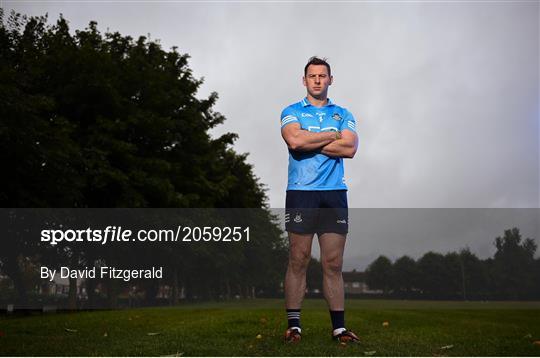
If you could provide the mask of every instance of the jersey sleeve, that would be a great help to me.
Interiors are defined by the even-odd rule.
[[[299,121],[294,110],[290,107],[287,107],[282,111],[281,116],[281,128],[282,128],[291,123],[299,123]]]
[[[347,130],[349,130],[356,134],[356,120],[350,111],[346,110],[345,109],[344,118],[344,119],[341,124],[340,131]]]

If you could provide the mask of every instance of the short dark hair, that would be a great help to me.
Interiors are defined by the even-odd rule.
[[[329,63],[327,62],[327,58],[320,58],[316,56],[312,56],[314,57],[309,58],[308,62],[305,67],[304,70],[304,76],[307,75],[307,70],[310,65],[324,65],[327,67],[329,77],[331,74],[331,69]]]

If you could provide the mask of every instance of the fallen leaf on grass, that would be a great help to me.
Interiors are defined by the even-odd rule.
[[[266,324],[267,323],[267,319],[263,317],[263,318],[260,319],[260,321],[262,324]]]
[[[532,335],[529,333],[525,335],[524,334],[523,338],[532,338]]]
[[[534,341],[533,344],[534,345],[540,346],[540,340],[536,340],[538,341]]]
[[[262,339],[262,335],[260,334],[259,334],[255,337],[258,339]]]
[[[370,356],[371,356],[375,354],[377,352],[375,351],[367,351],[363,352],[365,354],[363,355]]]
[[[445,350],[450,349],[454,347],[454,345],[446,345],[441,347],[440,348],[440,349]]]
[[[108,337],[108,333],[106,331],[103,335],[103,337]]]
[[[148,332],[147,335],[150,336],[155,336],[161,334],[160,332]]]
[[[75,329],[65,328],[65,331],[67,332],[74,333],[79,331]]]

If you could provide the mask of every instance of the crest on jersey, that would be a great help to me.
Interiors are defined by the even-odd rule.
[[[302,222],[302,218],[300,213],[296,213],[296,215],[294,219],[295,224],[296,223],[298,223]]]
[[[337,113],[334,113],[332,116],[333,119],[337,121],[339,121],[343,118]]]

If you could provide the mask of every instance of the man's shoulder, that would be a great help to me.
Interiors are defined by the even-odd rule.
[[[282,111],[282,117],[284,116],[291,115],[296,117],[299,115],[297,115],[299,111],[302,107],[302,105],[301,100],[300,102],[296,102],[285,107]]]
[[[348,109],[348,108],[338,105],[334,104],[333,107],[333,112],[339,116],[339,117],[346,118],[354,118],[354,116]]]
[[[334,110],[342,112],[350,112],[346,107],[333,103],[332,102],[334,109]]]

